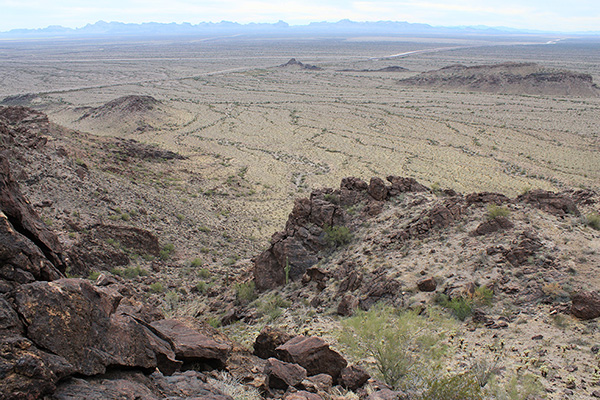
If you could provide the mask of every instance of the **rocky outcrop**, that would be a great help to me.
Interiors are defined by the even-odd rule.
[[[90,376],[104,373],[108,367],[138,368],[150,371],[157,367],[167,373],[172,373],[180,366],[169,344],[157,336],[130,316],[116,313],[121,295],[106,289],[100,289],[81,279],[63,279],[52,282],[36,282],[19,287],[14,294],[16,310],[26,324],[26,336],[38,346],[64,358],[72,365],[77,373]]]
[[[511,229],[514,227],[513,223],[509,219],[505,217],[497,217],[485,221],[480,224],[471,234],[474,236],[481,236],[500,231]]]
[[[355,391],[360,388],[370,379],[370,375],[363,369],[355,365],[351,365],[342,369],[340,375],[340,385],[350,390]]]
[[[62,247],[56,235],[50,231],[27,200],[22,195],[18,185],[12,177],[8,161],[0,154],[0,259],[2,263],[0,269],[0,277],[6,280],[21,283],[31,282],[36,279],[53,280],[62,277],[66,267]]]
[[[288,62],[283,64],[279,65],[280,68],[290,67],[294,67],[302,69],[318,71],[323,69],[319,67],[314,65],[306,64],[296,60],[295,58],[291,58]]]
[[[566,215],[566,214],[579,215],[579,211],[573,200],[566,195],[547,191],[540,189],[535,189],[517,197],[516,201],[530,204],[546,212],[559,217]]]
[[[452,65],[433,71],[428,71],[412,77],[400,80],[400,84],[404,85],[489,92],[495,93],[567,96],[596,97],[600,95],[600,89],[593,82],[592,75],[565,70],[549,69],[533,63],[500,63],[502,64],[472,66]]]
[[[93,108],[84,114],[80,119],[93,118],[100,118],[105,116],[114,114],[119,115],[148,112],[153,110],[162,103],[152,96],[142,95],[128,95],[110,101],[99,107]]]
[[[358,225],[365,219],[380,214],[385,202],[391,197],[407,192],[417,192],[430,190],[411,178],[388,176],[387,181],[392,185],[386,185],[382,178],[372,178],[369,184],[358,178],[352,177],[345,178],[341,181],[340,188],[336,190],[328,188],[312,191],[310,198],[297,199],[284,230],[273,235],[270,247],[254,259],[254,276],[256,287],[260,292],[283,285],[287,279],[295,280],[303,276],[308,269],[318,262],[324,251],[334,242],[328,229],[343,226],[351,230],[353,226]],[[445,225],[437,219],[450,220],[450,216],[444,215],[438,218],[437,214],[450,213],[459,213],[454,207],[448,205],[445,209],[431,215],[437,225]],[[360,208],[360,212],[351,214],[347,210]]]
[[[97,224],[87,228],[86,233],[82,235],[79,241],[70,247],[68,253],[71,263],[71,272],[86,276],[90,269],[99,270],[108,270],[120,266],[128,265],[130,261],[128,253],[137,255],[158,257],[160,250],[158,238],[150,231],[135,227],[104,224]]]

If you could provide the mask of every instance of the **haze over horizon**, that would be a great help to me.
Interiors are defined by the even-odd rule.
[[[240,23],[272,23],[282,20],[292,25],[304,25],[314,22],[336,22],[343,19],[355,21],[406,21],[410,23],[422,23],[434,26],[475,26],[504,27],[516,29],[558,32],[573,32],[600,31],[600,9],[595,0],[575,0],[568,2],[553,0],[434,0],[427,1],[417,0],[392,1],[388,0],[358,1],[328,0],[283,1],[275,3],[263,0],[225,0],[218,2],[182,0],[165,1],[161,0],[100,0],[88,5],[76,0],[57,0],[50,2],[39,0],[0,0],[0,31],[5,32],[14,29],[37,29],[57,25],[70,28],[79,28],[101,20],[129,23],[157,22],[162,23],[192,23],[230,21]]]

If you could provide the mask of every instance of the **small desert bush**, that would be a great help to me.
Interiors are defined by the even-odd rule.
[[[277,293],[274,293],[268,296],[267,296],[262,299],[255,302],[256,307],[259,313],[268,316],[269,322],[270,322],[278,318],[283,312],[286,309],[291,306],[291,302],[284,299]]]
[[[493,379],[486,391],[494,400],[530,400],[542,398],[545,398],[545,391],[543,386],[537,377],[531,374],[513,375],[504,385]]]
[[[154,293],[160,293],[164,292],[164,288],[162,284],[159,282],[154,282],[156,283],[152,283],[149,287],[150,291]]]
[[[493,295],[493,291],[485,286],[479,286],[472,295],[464,295],[455,297],[451,299],[446,295],[442,294],[436,299],[438,304],[452,311],[454,316],[461,321],[463,321],[472,314],[474,307],[488,306],[492,303]]]
[[[380,305],[376,305],[366,312],[359,310],[356,315],[342,321],[342,330],[340,334],[340,341],[347,346],[348,351],[362,358],[372,357],[375,361],[377,377],[394,388],[409,391],[425,392],[430,389],[438,377],[442,375],[442,366],[448,351],[445,341],[445,327],[449,327],[452,322],[431,310],[423,315],[410,311],[398,312],[390,307]]]
[[[240,283],[235,285],[236,299],[238,303],[245,304],[249,303],[253,301],[258,297],[255,288],[255,283],[252,281],[245,283]]]
[[[173,244],[172,243],[168,243],[163,246],[159,253],[159,255],[160,259],[164,261],[168,260],[171,256],[175,249]]]
[[[584,224],[596,230],[600,230],[600,214],[598,213],[590,213],[584,217]]]
[[[350,243],[352,239],[352,235],[347,227],[343,226],[334,226],[324,226],[325,235],[325,239],[330,246],[335,247],[339,247]]]
[[[193,258],[195,259],[191,260],[190,265],[192,268],[198,268],[202,266],[203,264],[203,263],[202,259],[198,258]]]
[[[98,271],[90,271],[88,277],[89,280],[93,280],[93,281],[97,280],[100,274],[100,272]]]
[[[462,373],[434,379],[431,383],[428,390],[421,396],[423,399],[432,400],[478,400],[483,399],[483,395],[481,387],[475,378],[471,373]]]
[[[494,219],[500,217],[505,217],[509,216],[510,212],[510,210],[505,206],[500,206],[492,204],[488,206],[488,210],[487,215],[488,219]]]

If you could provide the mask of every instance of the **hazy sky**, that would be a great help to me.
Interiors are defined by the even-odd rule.
[[[315,21],[337,21],[341,19],[350,19],[354,21],[373,21],[386,20],[414,22],[448,26],[481,25],[561,31],[600,31],[600,2],[596,0],[375,0],[350,1],[334,0],[184,0],[0,0],[0,32],[16,28],[36,28],[58,25],[69,27],[79,27],[101,20],[139,23],[144,22],[188,22],[194,24],[207,21],[217,22],[225,20],[243,23],[254,22],[273,22],[283,20],[293,25],[300,25]]]

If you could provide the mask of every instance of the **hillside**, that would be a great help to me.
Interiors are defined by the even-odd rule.
[[[593,81],[591,75],[564,70],[552,70],[533,63],[501,63],[503,64],[469,66],[461,65],[453,65],[432,71],[424,72],[416,76],[400,80],[399,83],[403,85],[429,87],[469,91],[478,91],[505,94],[516,94],[556,96],[596,97],[600,96],[600,88]]]
[[[314,189],[308,197],[297,199],[283,229],[273,235],[268,248],[248,238],[222,208],[229,196],[247,191],[243,174],[232,179],[235,183],[222,188],[189,168],[189,160],[177,153],[140,142],[73,131],[50,123],[43,113],[19,106],[0,108],[2,266],[0,270],[2,399],[31,398],[173,398],[232,399],[242,390],[250,398],[320,399],[447,398],[459,388],[469,391],[471,398],[507,399],[513,386],[521,398],[597,398],[600,301],[600,221],[597,192],[581,189],[552,192],[535,188],[512,198],[499,193],[462,194],[436,185],[428,187],[409,177],[344,178],[338,188]],[[406,343],[404,358],[415,362],[410,381],[377,370],[386,361],[369,352],[373,343],[355,324],[368,316],[372,332],[390,333],[394,343]],[[380,316],[421,328],[404,333],[381,323]],[[436,355],[411,339],[428,340]]]

